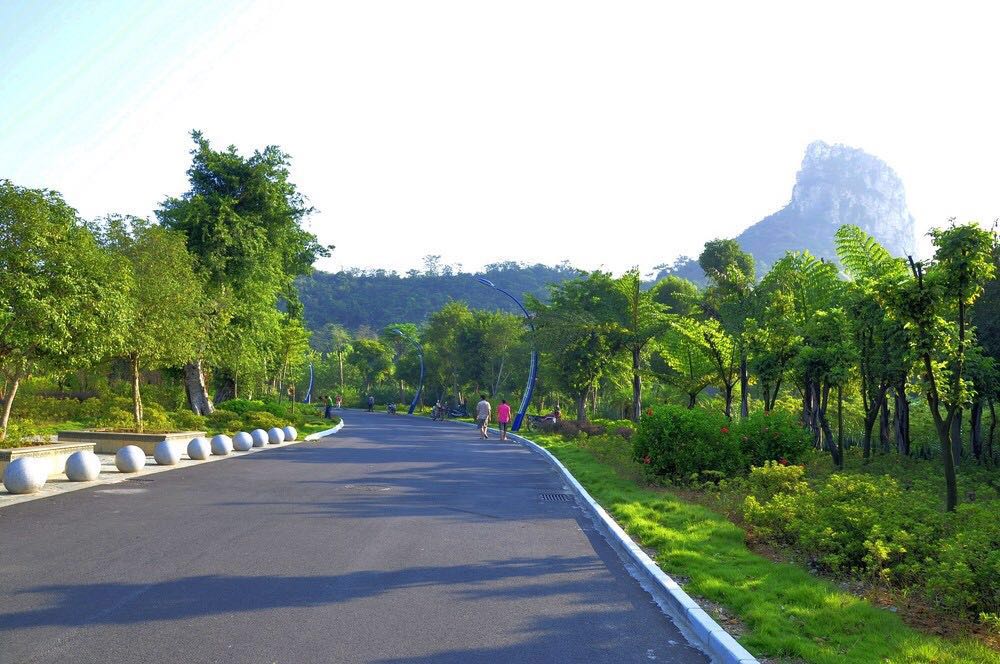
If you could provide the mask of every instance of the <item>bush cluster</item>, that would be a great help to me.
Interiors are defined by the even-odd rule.
[[[1000,613],[1000,522],[996,501],[961,505],[957,513],[949,516],[941,509],[938,495],[905,489],[895,478],[846,473],[831,475],[814,488],[804,480],[804,467],[770,462],[752,469],[748,481],[749,493],[744,502],[744,518],[756,538],[787,545],[806,555],[816,566],[837,574],[855,575],[901,587],[920,586],[931,603],[943,609],[970,615],[981,614],[984,621]]]
[[[647,465],[654,475],[676,478],[686,478],[707,473],[727,477],[745,473],[751,465],[773,460],[786,464],[796,461],[809,449],[809,434],[796,420],[794,416],[786,413],[756,414],[742,420],[730,421],[720,412],[696,408],[688,409],[674,404],[647,408],[633,438],[635,459]]]

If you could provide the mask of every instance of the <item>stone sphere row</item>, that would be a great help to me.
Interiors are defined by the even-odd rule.
[[[195,460],[205,460],[211,455],[224,456],[234,451],[247,451],[254,447],[295,441],[299,432],[290,425],[283,428],[274,427],[267,431],[257,429],[251,432],[239,432],[231,438],[224,434],[218,434],[209,440],[203,437],[196,437],[189,442],[186,449],[189,458]],[[3,473],[3,484],[11,494],[25,494],[37,492],[45,485],[49,472],[50,465],[39,458],[23,457],[10,462]],[[88,451],[76,451],[69,456],[65,464],[65,474],[70,481],[92,481],[98,478],[101,465],[97,455]],[[140,447],[130,444],[119,449],[115,456],[115,465],[121,473],[135,473],[146,465],[146,455]],[[176,465],[180,460],[181,451],[167,439],[155,445],[153,457],[157,465]]]

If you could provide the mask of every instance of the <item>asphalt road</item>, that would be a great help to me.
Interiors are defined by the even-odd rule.
[[[538,455],[515,444],[479,440],[476,429],[413,418],[351,412],[344,430],[330,438],[15,505],[0,510],[0,662],[250,662],[254,663],[367,662],[705,662],[639,586],[576,503],[542,500],[541,493],[568,493],[557,471]]]

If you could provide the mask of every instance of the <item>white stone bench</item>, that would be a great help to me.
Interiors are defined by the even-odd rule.
[[[95,447],[95,452],[101,454],[114,454],[121,448],[128,445],[134,445],[140,447],[148,457],[153,454],[155,446],[163,440],[186,444],[194,437],[205,436],[205,432],[196,431],[161,433],[146,433],[103,431],[60,431],[58,435],[58,442],[74,443],[83,442],[92,443]]]

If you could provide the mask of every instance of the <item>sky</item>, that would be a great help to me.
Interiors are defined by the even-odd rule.
[[[263,0],[0,0],[0,176],[20,185],[58,190],[87,219],[114,212],[150,216],[164,199],[186,191],[192,129],[200,129],[217,149],[233,144],[244,153],[275,143],[292,156],[291,177],[317,211],[306,224],[334,253],[317,268],[378,267],[406,272],[432,254],[470,271],[504,259],[619,271],[638,265],[644,273],[681,255],[696,255],[706,240],[731,236],[787,204],[805,148],[813,140],[852,145],[882,158],[900,175],[920,234],[952,217],[989,222],[1000,215],[1000,152],[997,13],[988,2],[594,2],[587,0],[276,2]]]

